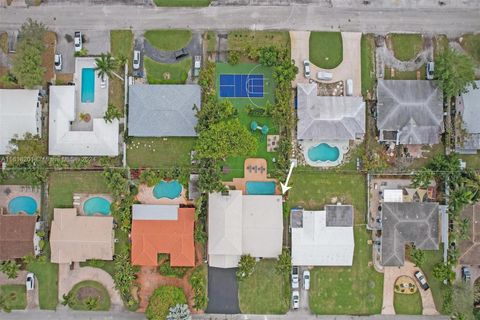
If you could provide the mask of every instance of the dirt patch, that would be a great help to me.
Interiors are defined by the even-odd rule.
[[[317,85],[317,95],[322,96],[343,96],[344,89],[344,85],[343,81],[336,81],[338,82],[328,83],[318,82]]]
[[[45,83],[53,80],[54,76],[54,58],[56,47],[56,33],[51,31],[50,31],[45,34],[44,39],[45,50],[42,56],[42,65],[45,69],[44,80]]]
[[[164,80],[168,80],[172,77],[171,76],[169,72],[165,72],[164,74],[163,72],[163,76]]]
[[[60,74],[56,74],[56,79],[55,84],[58,85],[65,85],[69,83],[69,82],[73,82],[73,74],[69,73],[62,73]]]
[[[79,289],[78,289],[76,298],[80,301],[83,301],[90,297],[92,297],[96,298],[100,300],[102,297],[102,296],[99,290],[95,288],[91,287],[83,287]]]

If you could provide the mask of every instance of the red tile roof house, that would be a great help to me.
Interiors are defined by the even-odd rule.
[[[170,255],[170,265],[173,267],[195,267],[194,230],[195,208],[181,208],[177,205],[151,205],[135,204],[133,207],[132,230],[131,234],[132,244],[132,251],[131,260],[133,265],[144,266],[158,266],[158,254],[163,253]]]
[[[34,255],[34,245],[35,227],[37,216],[15,215],[0,215],[0,260],[7,260],[11,259],[22,258],[28,255]]]

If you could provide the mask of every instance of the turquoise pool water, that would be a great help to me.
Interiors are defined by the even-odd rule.
[[[93,197],[84,202],[83,209],[86,215],[92,215],[97,214],[106,215],[110,215],[111,211],[110,210],[110,202],[104,198],[100,197]]]
[[[93,103],[94,101],[95,77],[95,72],[94,68],[83,68],[82,70],[81,97],[81,102],[84,103]]]
[[[309,149],[308,152],[308,158],[312,161],[316,161],[314,162],[321,161],[319,162],[331,161],[333,162],[339,159],[339,151],[338,147],[333,147],[326,143],[322,143],[318,145]]]
[[[162,181],[156,185],[155,186],[153,190],[154,197],[158,199],[163,198],[174,199],[180,196],[182,189],[182,187],[180,183],[176,180],[171,180],[173,181],[165,182],[167,181]]]
[[[271,195],[275,194],[275,182],[271,181],[247,181],[246,184],[246,193],[250,195]]]
[[[24,213],[31,215],[35,214],[37,209],[37,204],[36,200],[31,197],[27,196],[20,196],[12,199],[8,204],[8,211],[13,214]]]

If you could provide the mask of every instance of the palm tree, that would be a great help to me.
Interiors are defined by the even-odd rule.
[[[6,275],[8,279],[13,279],[17,278],[18,273],[20,266],[13,260],[7,260],[9,261],[5,261],[0,264],[0,271]]]
[[[124,79],[116,73],[115,74],[114,70],[117,69],[118,64],[116,60],[112,57],[111,53],[107,52],[108,53],[102,53],[100,57],[95,59],[96,67],[95,69],[98,73],[98,77],[104,78],[102,77],[107,76],[110,78],[114,75],[118,78],[123,81]]]

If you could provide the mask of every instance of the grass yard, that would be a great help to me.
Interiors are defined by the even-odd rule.
[[[69,304],[69,307],[74,310],[108,311],[110,308],[110,297],[106,288],[100,283],[95,281],[91,281],[83,281],[78,283],[71,289],[70,293],[73,297],[73,302]],[[95,308],[89,307],[86,302],[90,299],[97,299],[97,304]]]
[[[419,80],[423,80],[426,79],[426,70],[425,65],[422,65],[418,70],[414,71],[399,71],[394,69],[394,76],[392,76],[391,69],[386,67],[384,73],[384,79],[387,80],[417,80],[417,72],[421,73],[419,74]]]
[[[261,107],[265,106],[268,100],[272,105],[274,102],[274,96],[275,84],[272,75],[272,71],[270,68],[253,64],[239,64],[234,66],[220,63],[216,65],[217,89],[219,88],[219,78],[220,74],[245,74],[252,73],[264,75],[264,98],[229,98],[232,102],[234,106],[238,111],[238,118],[242,124],[249,128],[252,121],[256,121],[260,126],[267,125],[269,128],[269,134],[276,134],[277,130],[270,117],[249,116],[246,110],[246,105],[255,105]],[[271,172],[275,166],[273,160],[277,155],[275,152],[267,152],[267,138],[257,130],[254,134],[258,141],[258,148],[256,153],[246,157],[241,157],[229,158],[225,164],[228,172],[223,175],[223,180],[230,180],[234,178],[240,178],[244,176],[243,168],[245,159],[252,157],[257,157],[266,159],[268,164],[268,171]],[[220,90],[217,90],[218,94]]]
[[[414,59],[417,55],[423,48],[423,40],[422,35],[418,34],[389,34],[388,37],[391,42],[391,48],[393,51],[396,58],[402,61],[408,61]]]
[[[366,98],[372,98],[368,96],[374,93],[373,92],[375,82],[375,47],[374,36],[371,34],[363,34],[361,40],[361,81],[362,95]]]
[[[26,290],[25,285],[0,285],[0,295],[3,295],[7,300],[6,304],[10,309],[15,310],[22,310],[27,307]]]
[[[459,158],[465,161],[467,165],[467,168],[478,170],[480,169],[480,155],[477,150],[477,154],[469,155],[459,155]]]
[[[212,31],[207,31],[204,35],[204,37],[207,42],[207,50],[208,52],[212,52],[216,50],[217,42],[217,37],[216,32]]]
[[[110,42],[111,52],[114,57],[127,57],[129,61],[129,69],[132,70],[133,40],[133,34],[131,30],[111,30],[110,33]],[[118,77],[113,76],[109,81],[109,104],[113,104],[121,112],[122,116],[124,112],[124,82],[117,78]],[[119,73],[123,78],[123,71]]]
[[[236,31],[232,31],[228,33],[228,50],[243,51],[249,47],[253,49],[258,49],[263,47],[274,46],[280,49],[286,49],[290,56],[290,37],[288,31],[255,31],[240,30]]]
[[[154,0],[155,5],[161,7],[204,7],[209,6],[211,0]]]
[[[149,41],[151,45],[161,50],[171,51],[178,50],[185,47],[190,41],[192,37],[192,34],[190,30],[173,29],[169,30],[150,30],[145,32],[144,37]]]
[[[409,167],[411,169],[419,169],[426,166],[427,164],[431,162],[436,155],[445,154],[445,147],[443,143],[439,143],[430,147],[431,146],[424,146],[421,148],[427,152],[424,152],[424,158],[415,159]]]
[[[424,273],[426,277],[432,293],[437,310],[441,313],[444,314],[442,306],[443,306],[443,297],[447,289],[447,287],[443,282],[436,279],[433,275],[433,270],[436,264],[443,261],[443,246],[441,243],[439,250],[425,250],[425,262],[421,268]]]
[[[437,58],[442,52],[448,48],[449,43],[448,39],[446,35],[438,35],[433,39],[435,39],[434,44],[434,59],[438,59]]]
[[[320,68],[328,69],[332,69],[338,66],[342,62],[343,58],[343,50],[342,37],[340,32],[311,32],[309,42],[309,58],[311,62]]]
[[[253,274],[248,278],[239,282],[239,299],[240,309],[242,313],[255,314],[284,314],[290,309],[290,299],[291,291],[289,279],[282,276],[275,271],[276,260],[270,259],[265,259],[257,263]]]
[[[316,314],[376,314],[381,312],[383,289],[383,275],[375,271],[373,266],[369,266],[371,259],[371,247],[367,245],[367,241],[371,238],[370,233],[366,231],[365,225],[366,203],[366,178],[360,174],[342,174],[331,171],[318,171],[308,168],[299,168],[294,170],[292,177],[291,189],[289,193],[288,203],[290,207],[302,206],[306,209],[313,210],[323,209],[325,204],[331,203],[332,198],[344,204],[352,204],[355,209],[355,225],[354,230],[355,246],[353,263],[352,267],[315,267],[311,273],[311,286],[309,296],[309,300],[311,311]]]
[[[179,137],[162,138],[154,137],[151,138],[131,138],[131,139],[127,146],[127,162],[130,167],[135,168],[145,167],[158,168],[167,168],[176,166],[181,167],[190,167],[190,153],[194,146],[197,138]]]
[[[2,32],[4,33],[0,33],[0,51],[1,49],[3,53],[7,54],[8,52],[8,36],[7,32]]]
[[[191,57],[174,64],[170,64],[158,63],[147,57],[145,57],[144,60],[147,76],[147,80],[149,84],[184,84],[186,81],[188,76],[188,72],[191,66]]]
[[[394,308],[396,314],[405,315],[422,315],[422,302],[421,297],[418,291],[413,294],[406,294],[394,293]]]
[[[37,285],[39,288],[39,305],[41,309],[55,310],[58,303],[58,264],[47,262],[42,263],[42,262],[35,261],[28,264],[26,269],[29,271],[34,273],[37,279]]]
[[[465,50],[473,59],[477,64],[480,63],[480,34],[469,34],[462,36],[462,39],[461,44],[462,46]]]

